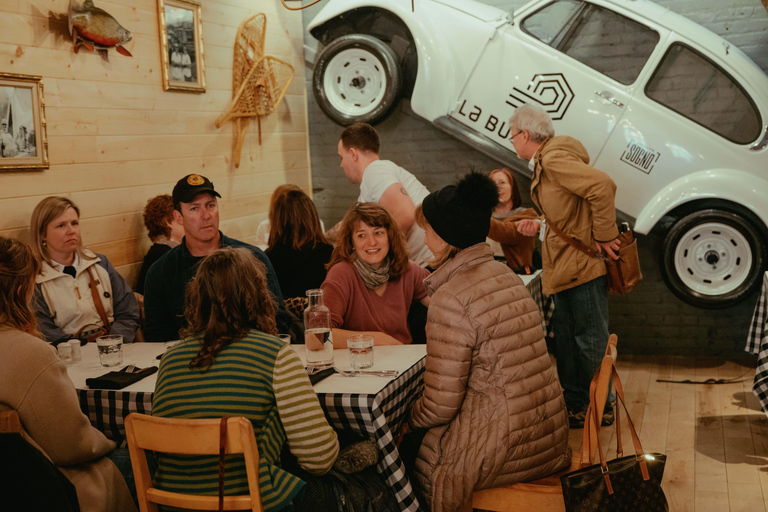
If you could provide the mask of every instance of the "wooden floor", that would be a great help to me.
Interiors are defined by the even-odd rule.
[[[751,390],[755,364],[750,358],[737,362],[716,358],[693,357],[625,356],[620,353],[617,366],[623,383],[630,413],[638,430],[644,451],[665,453],[667,457],[663,486],[672,512],[768,512],[768,420]],[[658,383],[656,379],[704,381],[710,379],[738,379],[738,382],[716,385],[669,383]],[[615,427],[603,427],[601,442],[604,447],[610,441],[609,457],[615,457]],[[575,451],[580,450],[582,430],[571,430],[571,445]],[[625,455],[633,452],[630,439],[625,444]]]

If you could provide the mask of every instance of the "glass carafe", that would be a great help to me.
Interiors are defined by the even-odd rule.
[[[324,304],[324,291],[320,289],[311,289],[306,292],[309,301],[304,313],[306,360],[309,367],[321,369],[333,367],[333,346],[330,311]]]

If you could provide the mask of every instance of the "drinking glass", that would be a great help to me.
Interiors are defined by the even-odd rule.
[[[374,361],[374,340],[372,335],[362,334],[351,336],[347,338],[347,344],[349,352],[351,368],[356,370],[372,368]]]
[[[278,336],[285,344],[291,344],[291,338],[290,334],[283,333],[279,333]]]
[[[67,341],[57,344],[57,350],[59,358],[68,366],[73,365],[72,349],[72,345]]]
[[[105,335],[96,339],[101,364],[105,367],[112,367],[122,364],[123,360],[123,355],[122,351],[123,339],[122,335]]]

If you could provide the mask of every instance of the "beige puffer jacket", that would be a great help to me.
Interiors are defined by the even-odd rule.
[[[425,284],[431,295],[426,331],[427,351],[424,394],[414,403],[409,421],[412,428],[430,428],[421,446],[416,464],[415,479],[422,493],[423,504],[434,512],[461,511],[474,490],[502,486],[543,477],[570,465],[567,414],[561,389],[551,365],[542,331],[539,309],[520,279],[506,265],[494,261],[491,248],[485,242],[463,250],[427,278]]]

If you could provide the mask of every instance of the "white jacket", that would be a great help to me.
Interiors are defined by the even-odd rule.
[[[97,291],[111,326],[110,333],[123,335],[124,342],[129,343],[133,341],[138,324],[139,316],[138,305],[130,288],[103,255],[98,255],[86,249],[84,258],[79,258],[75,278],[58,270],[43,261],[41,274],[37,276],[38,294],[35,306],[40,329],[50,343],[66,337],[74,337],[85,328],[89,331],[99,329],[103,324],[93,300],[90,284],[92,271],[96,281]]]

